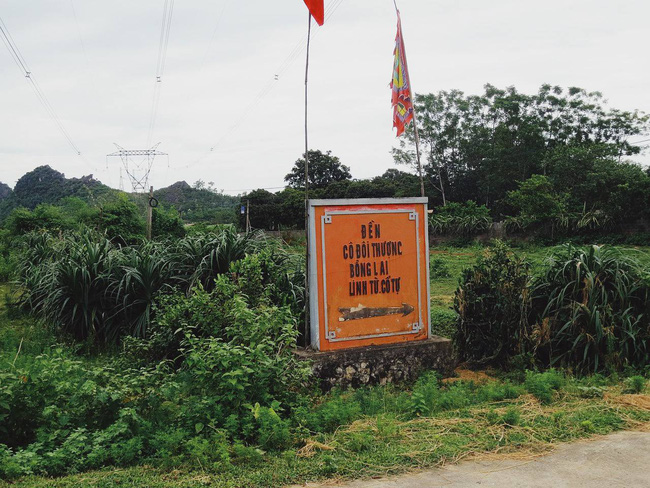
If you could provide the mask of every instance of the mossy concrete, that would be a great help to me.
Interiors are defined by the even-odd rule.
[[[299,349],[296,353],[300,359],[311,361],[314,375],[321,380],[321,387],[325,392],[335,386],[356,388],[362,386],[415,380],[423,370],[436,370],[444,376],[450,375],[456,364],[452,343],[449,339],[433,335],[430,339],[422,341],[356,348],[334,351],[321,352],[308,349]]]

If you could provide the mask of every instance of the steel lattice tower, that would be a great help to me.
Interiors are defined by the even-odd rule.
[[[148,180],[155,157],[161,155],[168,156],[168,154],[157,150],[160,143],[158,143],[149,149],[127,150],[114,143],[119,150],[106,156],[108,157],[120,157],[124,168],[131,182],[133,192],[140,193],[145,193],[148,189]],[[137,158],[141,158],[138,162]]]

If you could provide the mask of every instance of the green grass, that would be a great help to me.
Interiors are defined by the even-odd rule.
[[[386,411],[364,416],[330,434],[307,435],[294,449],[278,453],[265,453],[254,459],[236,460],[218,469],[185,468],[177,469],[163,469],[145,465],[122,469],[108,469],[56,478],[32,477],[19,480],[10,486],[23,487],[59,487],[168,486],[179,487],[202,486],[232,487],[236,486],[277,487],[289,484],[328,479],[357,479],[389,475],[452,463],[471,453],[519,453],[523,451],[539,453],[550,449],[556,444],[636,426],[650,421],[650,412],[626,406],[615,401],[621,390],[621,384],[607,385],[608,398],[583,398],[578,387],[581,383],[571,379],[568,385],[555,392],[550,404],[543,404],[530,394],[521,394],[511,399],[490,399],[489,395],[477,404],[444,410],[432,415],[412,418]],[[350,393],[341,398],[349,400],[358,394]]]
[[[596,376],[581,380],[567,379],[552,372],[527,376],[525,381],[513,382],[498,378],[483,387],[464,381],[438,388],[436,381],[425,378],[415,385],[378,387],[317,397],[294,432],[295,442],[289,450],[265,452],[229,446],[230,461],[218,466],[201,466],[200,460],[180,465],[171,464],[162,459],[149,459],[142,465],[125,468],[112,468],[54,478],[32,476],[0,484],[9,487],[110,487],[125,486],[174,487],[212,486],[223,487],[276,487],[319,480],[371,478],[452,463],[471,453],[545,452],[555,444],[638,426],[650,422],[650,411],[617,400],[623,392],[643,390],[629,386],[634,381]],[[453,329],[452,299],[462,269],[473,264],[484,247],[434,248],[431,255],[444,261],[448,274],[431,281],[433,330],[447,336]],[[28,318],[7,318],[5,307],[7,287],[0,284],[0,361],[11,364],[19,350],[21,356],[35,356],[44,352],[54,339],[49,332]],[[517,251],[526,255],[534,267],[539,267],[551,249],[540,247],[526,247]],[[649,248],[625,250],[645,263],[650,263]],[[97,365],[97,358],[79,357],[80,362]]]

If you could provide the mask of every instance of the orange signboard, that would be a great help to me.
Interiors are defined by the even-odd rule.
[[[313,348],[319,350],[331,350],[425,339],[429,337],[429,300],[427,208],[427,198],[407,198],[399,199],[309,200],[309,249],[310,341]]]

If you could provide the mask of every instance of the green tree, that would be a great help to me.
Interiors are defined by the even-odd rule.
[[[324,153],[319,150],[309,150],[309,185],[310,189],[317,189],[324,188],[333,182],[338,181],[351,180],[351,175],[348,167],[340,163],[339,158],[331,155],[331,150]],[[303,153],[303,157],[295,162],[291,172],[285,176],[285,180],[291,188],[304,188],[305,170],[305,156]]]
[[[648,116],[638,111],[625,111],[609,108],[600,92],[588,92],[582,88],[544,85],[534,94],[524,94],[511,87],[502,89],[487,84],[482,96],[468,95],[456,90],[416,96],[416,106],[423,164],[430,190],[434,190],[435,202],[478,200],[488,205],[495,214],[510,213],[506,199],[509,192],[516,189],[517,181],[523,181],[535,174],[548,176],[553,183],[566,182],[581,178],[597,159],[614,159],[618,164],[624,157],[639,153],[640,147],[628,141],[649,131]],[[414,134],[410,129],[394,151],[395,162],[415,167]]]
[[[293,188],[286,188],[280,192],[276,193],[279,211],[278,222],[282,227],[287,228],[304,229],[305,219],[305,199],[304,192]]]
[[[121,194],[114,200],[104,205],[100,210],[98,217],[97,226],[101,232],[105,232],[110,239],[115,243],[122,244],[132,244],[141,240],[145,235],[145,221],[138,208],[128,197],[126,194]]]
[[[29,210],[23,207],[16,208],[10,214],[7,219],[6,226],[13,235],[21,235],[34,230],[40,230],[44,229],[51,230],[61,230],[71,227],[71,222],[65,218],[61,209],[49,204],[40,204],[33,210]]]
[[[174,208],[166,209],[162,207],[157,207],[153,209],[152,216],[152,237],[155,238],[171,236],[176,237],[181,237],[185,236],[186,232],[178,213]]]
[[[518,189],[508,193],[508,202],[517,212],[516,221],[520,226],[525,227],[533,224],[542,225],[550,225],[553,231],[558,225],[563,226],[568,225],[567,218],[567,203],[568,195],[555,192],[551,183],[548,178],[542,175],[533,175],[532,177],[518,184]]]
[[[280,221],[281,208],[276,195],[264,189],[257,189],[241,197],[241,206],[249,206],[249,215],[251,227],[255,229],[259,229],[276,230]],[[240,224],[241,228],[245,228],[245,214],[240,214]]]

